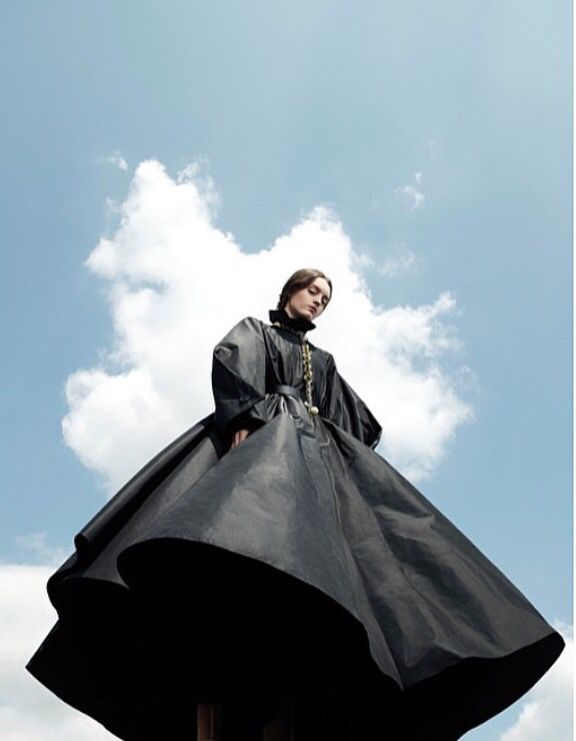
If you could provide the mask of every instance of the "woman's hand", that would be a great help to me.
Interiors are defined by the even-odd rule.
[[[247,429],[238,429],[234,434],[230,446],[230,450],[236,447],[248,437],[251,431]]]

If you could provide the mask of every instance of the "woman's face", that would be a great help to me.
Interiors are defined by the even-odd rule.
[[[324,310],[330,298],[331,292],[328,282],[323,278],[316,278],[312,283],[292,295],[285,307],[286,313],[293,318],[305,319],[311,321],[319,316]]]

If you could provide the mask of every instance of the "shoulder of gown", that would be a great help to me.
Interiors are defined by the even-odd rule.
[[[245,317],[236,324],[216,345],[213,352],[212,375],[212,386],[215,404],[215,425],[220,434],[227,438],[235,429],[246,426],[260,425],[264,422],[255,415],[255,406],[264,399],[266,394],[266,347],[264,339],[263,322],[253,317]]]
[[[324,360],[326,364],[326,392],[320,410],[320,414],[373,449],[377,447],[383,429],[366,404],[342,376],[337,369],[334,357],[329,353],[322,351]]]

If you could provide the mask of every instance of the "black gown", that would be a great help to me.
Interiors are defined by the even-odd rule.
[[[215,348],[212,377],[216,410],[165,448],[125,485],[75,538],[76,551],[50,579],[47,590],[60,618],[29,663],[27,669],[63,700],[93,717],[122,739],[194,739],[196,702],[225,701],[266,712],[279,698],[299,698],[304,705],[327,708],[334,727],[316,726],[311,714],[298,738],[427,741],[455,739],[513,703],[543,675],[563,650],[563,640],[522,594],[448,519],[374,450],[382,430],[370,411],[337,371],[332,355],[310,344],[316,417],[308,413],[302,370],[302,342],[313,324],[272,310],[273,326],[249,317],[238,323]],[[253,431],[238,447],[228,451],[231,433],[242,427]]]

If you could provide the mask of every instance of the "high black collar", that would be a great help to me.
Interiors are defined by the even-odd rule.
[[[270,310],[269,313],[270,320],[272,323],[277,322],[288,329],[298,333],[305,333],[313,329],[317,326],[307,319],[290,317],[284,310]]]

